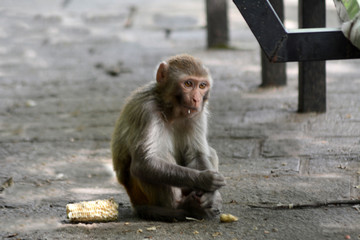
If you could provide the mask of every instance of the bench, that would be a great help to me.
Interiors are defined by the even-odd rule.
[[[345,59],[360,58],[360,50],[353,45],[344,35],[340,29],[335,29],[325,28],[325,0],[299,0],[299,26],[304,29],[291,30],[287,30],[272,5],[283,6],[282,0],[233,0],[242,15],[262,48],[264,56],[272,63],[281,63],[295,61],[299,62],[299,95],[298,112],[326,112],[326,60]],[[285,81],[280,81],[280,86]]]

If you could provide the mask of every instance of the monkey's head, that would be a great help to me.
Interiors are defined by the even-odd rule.
[[[183,117],[190,118],[203,111],[204,106],[208,99],[212,83],[212,79],[208,70],[201,62],[201,61],[189,55],[183,54],[172,57],[165,62],[160,63],[156,76],[157,83],[163,97],[163,100],[166,105],[171,106],[173,117]]]

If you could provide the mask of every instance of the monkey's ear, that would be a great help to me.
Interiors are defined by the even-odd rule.
[[[168,66],[169,65],[165,62],[161,62],[159,66],[156,74],[156,81],[160,84],[162,84],[166,82],[166,77]]]

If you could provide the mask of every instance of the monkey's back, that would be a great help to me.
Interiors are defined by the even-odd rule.
[[[144,137],[143,133],[145,133],[152,118],[151,111],[155,107],[154,94],[155,82],[151,83],[139,88],[133,92],[124,105],[119,117],[115,125],[115,129],[112,136],[111,147],[112,151],[113,165],[115,171],[119,182],[126,187],[128,186],[130,179],[130,169],[132,157],[134,153],[135,148],[144,142]]]

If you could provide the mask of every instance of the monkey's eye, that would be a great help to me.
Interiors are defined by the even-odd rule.
[[[200,89],[205,89],[207,85],[207,84],[203,82],[203,84],[202,82],[199,86]]]
[[[184,83],[185,87],[189,87],[188,88],[193,86],[193,83],[192,82],[188,80],[189,81],[185,81]]]

